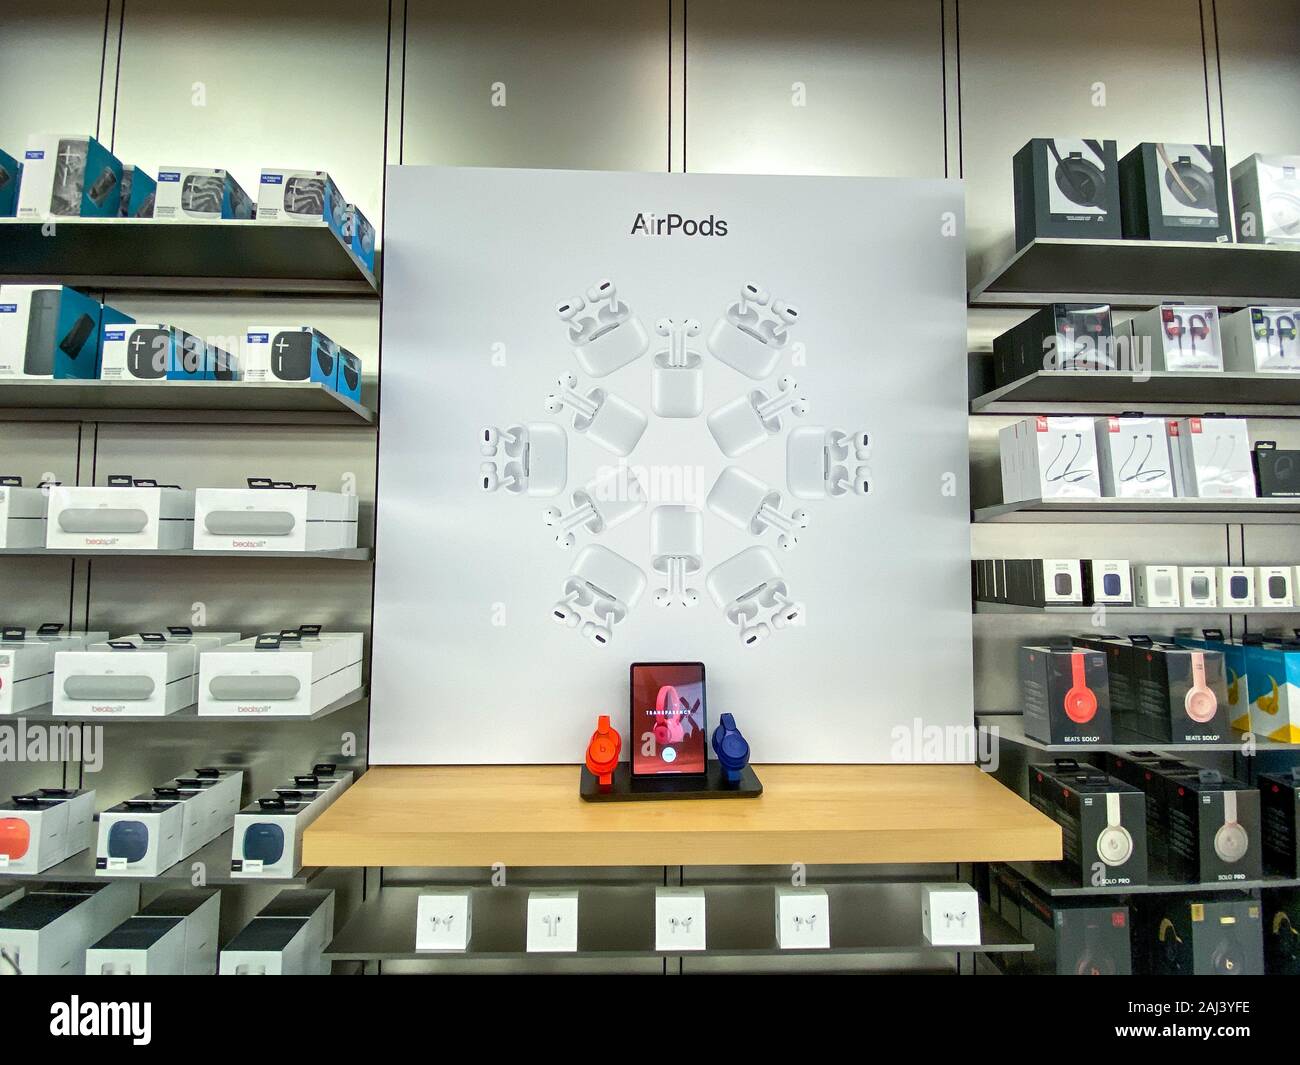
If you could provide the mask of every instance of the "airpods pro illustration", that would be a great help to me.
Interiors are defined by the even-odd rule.
[[[667,586],[655,590],[653,600],[656,606],[667,607],[679,604],[688,607],[696,606],[700,597],[696,588],[686,586],[686,578],[699,572],[702,566],[703,546],[703,516],[697,508],[683,505],[662,505],[655,508],[651,515],[650,549],[651,565],[654,572],[667,575]]]
[[[576,541],[574,530],[585,527],[592,535],[598,535],[639,513],[647,505],[643,487],[633,472],[625,467],[616,467],[595,478],[582,489],[575,490],[571,495],[572,507],[567,513],[554,506],[547,507],[543,514],[544,524],[556,530],[556,542],[562,547],[572,547]]]
[[[836,498],[851,492],[867,496],[872,490],[872,475],[863,463],[870,457],[871,437],[866,431],[849,434],[837,429],[818,426],[806,426],[791,430],[787,440],[787,481],[791,494],[800,499]]]
[[[769,301],[769,294],[756,284],[746,284],[742,288],[739,300],[728,307],[725,313],[716,321],[707,338],[707,346],[714,356],[737,371],[756,380],[764,380],[772,374],[789,342],[789,329],[798,320],[799,310],[783,300]]]
[[[778,546],[784,550],[792,550],[798,543],[797,531],[807,527],[809,515],[800,508],[787,515],[781,511],[782,494],[739,467],[729,466],[722,471],[706,498],[706,504],[711,511],[738,528],[754,535],[760,535],[770,528],[779,530]]]
[[[563,429],[554,423],[531,422],[524,425],[512,425],[503,430],[491,426],[483,428],[481,438],[481,454],[484,459],[480,467],[481,486],[484,491],[503,489],[510,493],[539,497],[554,496],[563,491],[567,478],[567,438]],[[504,466],[499,468],[498,461],[504,461]]]
[[[657,416],[669,418],[694,418],[702,412],[704,399],[704,378],[701,354],[689,346],[688,341],[698,336],[701,328],[699,322],[692,319],[679,320],[663,317],[654,324],[656,334],[667,339],[667,345],[654,353],[652,376],[652,409]]]
[[[634,361],[645,353],[649,345],[649,338],[644,328],[626,303],[620,300],[613,282],[606,278],[588,289],[586,302],[579,296],[557,304],[556,312],[567,325],[569,339],[579,365],[589,377],[603,377]]]
[[[618,396],[599,388],[593,388],[584,393],[578,391],[579,384],[577,376],[569,372],[557,380],[558,391],[547,396],[545,407],[549,413],[558,413],[566,407],[572,411],[572,423],[575,431],[583,434],[599,446],[619,456],[629,455],[635,448],[646,428],[648,419],[643,411]]]
[[[752,646],[770,635],[773,629],[779,630],[798,622],[803,612],[802,604],[792,601],[781,570],[774,555],[766,547],[754,546],[740,552],[711,570],[706,580],[708,591],[729,622],[738,627],[742,644]]]
[[[645,573],[632,562],[602,546],[593,544],[586,547],[579,553],[563,586],[562,597],[551,609],[554,620],[572,629],[597,646],[606,646],[612,639],[614,626],[621,622],[635,606],[644,592],[646,581]]]
[[[808,403],[798,391],[797,383],[793,377],[785,376],[778,381],[778,394],[773,397],[762,389],[755,389],[719,407],[710,413],[706,420],[709,430],[722,452],[729,457],[735,457],[760,445],[782,429],[781,414],[787,411],[799,417],[807,413]]]

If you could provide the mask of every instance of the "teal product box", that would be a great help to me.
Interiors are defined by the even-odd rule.
[[[336,389],[338,345],[320,331],[306,325],[250,325],[246,330],[241,355],[242,379],[252,383],[285,382],[315,382]]]
[[[168,381],[235,381],[240,379],[238,359],[230,353],[206,341],[201,337],[173,328],[167,377]]]
[[[16,214],[18,195],[22,174],[22,163],[6,153],[0,150],[0,217],[12,217]]]
[[[184,167],[161,167],[158,173],[153,217],[159,221],[218,222],[225,220],[249,220],[254,217],[255,205],[228,170],[220,169]]]
[[[1224,673],[1228,699],[1227,706],[1230,728],[1243,733],[1251,731],[1251,704],[1245,645],[1241,640],[1225,638],[1221,629],[1205,629],[1201,637],[1184,634],[1177,634],[1170,638],[1176,644],[1190,648],[1219,651],[1223,655]]]
[[[102,305],[96,300],[67,286],[0,285],[0,378],[92,379],[98,377]]]
[[[1246,670],[1250,701],[1250,726],[1256,736],[1288,743],[1300,742],[1300,645],[1248,640],[1244,646]]]
[[[119,217],[136,218],[153,218],[156,195],[156,182],[152,177],[137,166],[124,165],[123,170],[119,211]]]
[[[19,190],[17,218],[39,219],[52,216],[85,217],[117,217],[120,204],[121,164],[111,152],[90,135],[41,135],[30,136],[24,155],[23,181]]]
[[[375,245],[375,231],[373,226],[356,205],[348,205],[348,220],[346,228],[346,239],[353,253],[365,266],[373,276],[375,269],[376,256]]]
[[[361,363],[358,357],[345,349],[339,348],[336,358],[336,379],[335,390],[339,395],[360,403],[361,395]]]

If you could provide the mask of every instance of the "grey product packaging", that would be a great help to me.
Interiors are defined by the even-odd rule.
[[[1226,883],[1256,880],[1262,877],[1262,854],[1261,807],[1259,791],[1250,785],[1224,776],[1216,771],[1192,768],[1183,773],[1172,772],[1165,775],[1167,842],[1167,866],[1172,878],[1190,883]]]
[[[1135,678],[1136,668],[1134,660],[1136,650],[1131,639],[1123,636],[1107,634],[1086,634],[1073,638],[1076,645],[1100,652],[1105,656],[1112,726],[1114,735],[1122,737],[1124,733],[1136,733],[1136,719],[1138,701]]]
[[[1176,646],[1172,637],[1161,637],[1137,648],[1134,658],[1137,706],[1134,724],[1137,731],[1154,740],[1189,744],[1221,742],[1227,738],[1229,730],[1228,697],[1224,660],[1221,652]]]
[[[1122,231],[1118,161],[1115,141],[1065,138],[1038,138],[1029,141],[1013,158],[1013,173],[1016,246],[1018,250],[1038,238],[1120,239]]]
[[[1165,143],[1140,143],[1119,162],[1123,234],[1125,238],[1170,241],[1232,241],[1232,230],[1228,191],[1229,183],[1223,148],[1219,146]]]
[[[1000,387],[1043,370],[1112,370],[1117,368],[1114,356],[1112,308],[1106,304],[1061,304],[1046,305],[1024,321],[994,338],[994,382]]]
[[[1025,941],[1033,944],[1033,951],[1020,956],[1022,964],[1021,973],[1028,975],[1132,975],[1130,912],[1128,907],[1099,900],[1074,900],[1049,897],[1029,882],[1021,882],[1017,900],[1018,923],[1016,927]]]
[[[1082,887],[1127,887],[1147,884],[1148,872],[1146,837],[1145,796],[1140,789],[1091,767],[1081,767],[1073,761],[1058,760],[1052,765],[1029,765],[1031,802],[1062,827],[1063,855],[1059,867]]]
[[[1020,700],[1026,736],[1050,744],[1110,743],[1113,739],[1105,656],[1101,652],[1065,644],[1023,646],[1019,649],[1018,674]]]

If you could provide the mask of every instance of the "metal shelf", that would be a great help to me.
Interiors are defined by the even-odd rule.
[[[1117,307],[1146,308],[1172,298],[1188,302],[1237,307],[1258,303],[1290,302],[1300,296],[1300,255],[1295,248],[1254,244],[1078,239],[1034,239],[969,291],[970,306],[1034,307],[1054,302],[1107,303]]]
[[[1007,862],[1007,866],[1053,897],[1080,897],[1175,894],[1193,894],[1203,892],[1237,891],[1300,886],[1300,880],[1277,876],[1266,876],[1262,879],[1230,882],[1192,883],[1170,881],[1162,869],[1155,868],[1148,884],[1140,885],[1093,887],[1081,887],[1058,867],[1050,863],[1034,862]]]
[[[257,293],[378,298],[377,280],[324,223],[307,225],[228,221],[211,223],[165,222],[148,219],[57,219],[57,238],[45,235],[46,222],[23,219],[0,219],[0,283],[58,283],[99,290],[164,293],[246,294]]]
[[[976,600],[973,605],[973,613],[978,614],[1090,615],[1102,609],[1108,615],[1172,616],[1177,615],[1211,616],[1300,615],[1300,607],[1264,607],[1242,608],[1216,607],[1162,607],[1118,606],[1105,604],[1083,605],[1034,606],[981,601]]]
[[[1232,415],[1284,418],[1300,418],[1300,373],[1180,372],[1154,371],[1144,378],[1120,371],[1040,371],[971,399],[970,413],[996,415],[1110,415],[1129,411],[1163,415],[1195,416],[1212,412]]]
[[[1034,947],[981,903],[980,914],[983,945],[934,947],[921,936],[921,885],[825,884],[831,911],[831,948],[814,950],[782,950],[775,941],[774,893],[772,884],[707,886],[707,949],[702,951],[657,951],[655,947],[653,886],[580,886],[578,952],[529,954],[526,950],[527,888],[473,888],[472,894],[473,934],[467,951],[416,951],[415,944],[417,901],[421,894],[443,888],[386,887],[365,903],[324,952],[331,961],[455,960],[507,960],[576,957],[716,957],[921,954],[942,955],[1031,951]]]
[[[1112,743],[1050,744],[1028,737],[1024,731],[1022,714],[1015,712],[997,712],[988,711],[976,713],[976,722],[981,728],[997,728],[998,738],[1025,748],[1055,755],[1068,755],[1080,753],[1123,753],[1139,750],[1184,754],[1196,751],[1231,752],[1247,755],[1252,753],[1300,751],[1300,745],[1258,737],[1248,746],[1243,734],[1239,738],[1213,743],[1178,743],[1160,740],[1134,733],[1120,733]]]
[[[55,715],[51,704],[47,703],[16,714],[0,716],[0,723],[15,720],[76,724],[113,724],[179,723],[200,724],[208,722],[231,722],[235,721],[255,723],[270,721],[282,722],[315,721],[357,705],[364,705],[368,702],[364,689],[357,689],[309,715],[293,715],[209,714],[200,716],[195,705],[167,715],[85,715],[81,716]]]
[[[125,381],[39,380],[0,380],[0,421],[67,421],[232,424],[285,424],[373,426],[375,412],[315,382],[240,383],[196,382],[141,383]]]
[[[372,559],[372,551],[368,548],[354,548],[317,551],[241,551],[183,549],[171,550],[111,549],[92,550],[35,548],[0,548],[0,557],[66,557],[96,559],[119,557],[184,558],[297,559],[360,561]]]
[[[205,867],[205,886],[233,886],[237,885],[295,887],[306,886],[321,870],[317,868],[303,868],[295,876],[286,878],[235,878],[230,875],[233,835],[233,829],[156,876],[98,876],[95,871],[95,846],[90,847],[46,871],[32,875],[0,874],[0,882],[47,883],[80,883],[119,880],[168,886],[193,886],[196,862]]]
[[[1300,499],[1279,498],[1215,499],[1185,498],[1153,500],[1144,499],[1095,498],[1091,499],[1052,500],[1034,499],[983,507],[973,511],[973,522],[1146,524],[1151,522],[1197,524],[1287,524],[1300,520]]]

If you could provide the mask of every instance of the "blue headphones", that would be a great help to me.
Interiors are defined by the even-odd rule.
[[[736,783],[740,781],[742,773],[749,760],[750,752],[749,744],[737,728],[732,714],[723,712],[711,739],[712,748],[723,771],[724,780],[730,783]]]

